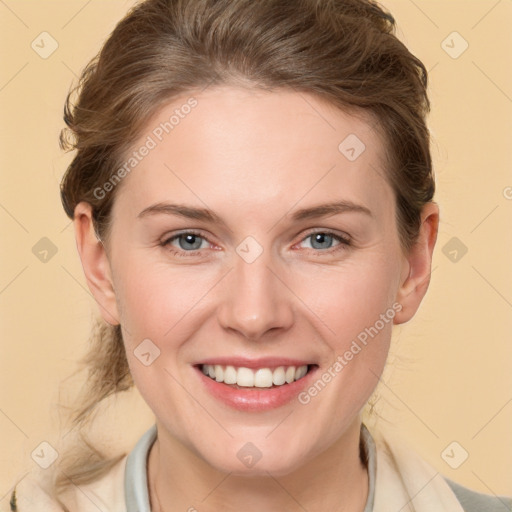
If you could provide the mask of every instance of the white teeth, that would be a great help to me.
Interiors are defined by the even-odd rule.
[[[285,371],[284,367],[281,366],[274,370],[272,377],[273,384],[276,385],[281,385],[285,383],[286,381],[285,375]]]
[[[273,385],[278,386],[291,383],[305,376],[308,370],[308,365],[298,366],[300,367],[291,366],[287,367],[281,366],[272,371],[270,368],[262,368],[254,370],[245,367],[241,367],[214,365],[202,365],[202,373],[219,382],[223,382],[226,384],[235,384],[241,387],[246,387],[269,388]]]
[[[237,369],[237,385],[245,387],[254,387],[254,373],[251,369],[242,367]]]
[[[301,378],[305,376],[307,372],[307,366],[302,366],[298,368],[297,369],[295,377],[296,380]]]
[[[215,378],[217,382],[223,382],[223,370],[222,366],[218,365],[215,365]]]
[[[224,383],[229,384],[236,384],[237,380],[237,370],[232,366],[227,366],[224,372]]]
[[[293,382],[295,378],[295,374],[296,370],[294,366],[290,367],[289,366],[286,370],[285,377],[286,382],[289,383]]]
[[[254,387],[271,387],[273,384],[273,376],[271,370],[267,368],[259,369],[255,372],[254,382]]]

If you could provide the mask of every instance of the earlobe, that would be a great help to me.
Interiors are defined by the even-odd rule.
[[[109,261],[106,252],[105,248],[100,240],[96,236],[92,219],[92,208],[90,204],[82,202],[76,206],[74,214],[74,226],[76,242],[87,284],[99,307],[101,314],[105,321],[112,325],[119,325],[119,318],[117,305]]]
[[[422,212],[420,231],[417,242],[411,249],[406,257],[405,276],[402,277],[397,296],[397,302],[401,304],[402,308],[400,312],[395,315],[394,324],[401,324],[410,320],[416,312],[429,286],[430,280],[433,251],[436,243],[439,225],[439,208],[436,203],[430,202],[425,205]]]

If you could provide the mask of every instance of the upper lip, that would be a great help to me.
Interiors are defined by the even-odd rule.
[[[311,361],[288,358],[280,357],[266,357],[254,359],[250,359],[245,357],[235,357],[231,356],[229,357],[218,357],[202,360],[194,365],[196,366],[207,365],[218,365],[225,366],[244,367],[253,369],[262,368],[276,368],[282,366],[293,366],[297,367],[301,366],[314,365]]]

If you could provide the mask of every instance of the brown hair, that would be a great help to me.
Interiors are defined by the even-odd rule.
[[[162,105],[176,97],[210,85],[237,84],[269,90],[281,88],[310,93],[345,111],[365,112],[372,116],[384,139],[387,150],[387,178],[395,193],[398,230],[403,251],[409,250],[418,238],[422,207],[433,199],[435,187],[430,152],[430,140],[425,118],[430,108],[427,92],[427,72],[424,65],[396,38],[394,18],[372,0],[147,0],[136,5],[116,27],[97,56],[86,67],[75,90],[71,91],[66,101],[64,119],[68,128],[61,132],[62,149],[76,149],[76,155],[64,175],[61,186],[62,203],[68,216],[73,219],[75,206],[81,201],[91,203],[95,229],[101,239],[108,243],[110,213],[118,187],[99,199],[93,192],[108,181],[122,165],[123,157],[140,134],[141,129]],[[105,325],[91,336],[94,344],[86,362],[91,376],[85,399],[77,408],[75,418],[77,427],[85,421],[96,404],[109,396],[132,386],[120,328]],[[81,483],[94,479],[114,463],[99,456],[89,472],[77,458]],[[79,473],[68,467],[66,473],[71,480]]]

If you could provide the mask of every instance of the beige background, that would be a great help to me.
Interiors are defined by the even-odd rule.
[[[512,86],[510,50],[512,46],[512,0],[387,0],[382,3],[393,12],[399,25],[399,36],[424,62],[430,71],[430,91],[433,109],[430,119],[441,219],[430,290],[414,321],[395,329],[393,354],[376,407],[382,426],[388,425],[443,474],[467,486],[488,493],[512,494],[512,214],[512,175],[511,170]],[[133,2],[89,0],[41,1],[1,0],[0,5],[1,37],[0,104],[1,117],[0,246],[1,369],[0,374],[0,500],[35,463],[29,454],[43,441],[58,445],[58,397],[69,395],[67,384],[59,385],[74,370],[74,362],[83,351],[95,305],[87,291],[75,246],[72,228],[60,205],[58,184],[71,155],[61,154],[57,142],[66,91],[89,59],[96,53],[105,37]],[[122,397],[111,411],[114,417],[107,438],[113,449],[129,448],[153,419],[136,394]],[[58,49],[45,60],[30,47],[45,30],[58,42]],[[48,237],[58,250],[45,264],[33,254],[32,247],[43,237]],[[440,455],[452,441],[459,443],[447,459],[454,465],[465,449],[470,457],[455,470]],[[465,255],[452,262],[454,237],[468,248]],[[469,47],[459,56],[466,40]]]

